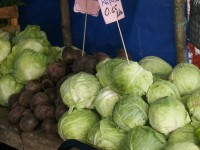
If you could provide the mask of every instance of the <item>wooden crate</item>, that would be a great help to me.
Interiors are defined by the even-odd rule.
[[[0,28],[4,31],[12,32],[19,31],[20,29],[19,23],[18,21],[19,15],[18,6],[11,6],[9,7],[4,7],[0,8],[0,19],[6,19],[8,21],[8,25],[4,27]]]

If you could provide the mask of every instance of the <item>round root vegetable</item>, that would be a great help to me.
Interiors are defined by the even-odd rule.
[[[54,132],[55,128],[54,130],[55,123],[56,125],[57,123],[55,119],[46,119],[48,120],[44,120],[41,125],[41,130],[45,133],[54,133],[55,131]]]
[[[61,104],[57,106],[56,109],[56,119],[59,120],[62,115],[69,110],[68,109],[64,104],[63,104]]]
[[[77,58],[74,62],[72,66],[72,69],[73,73],[77,73],[85,70],[85,63],[88,59],[88,56],[86,55],[82,56],[81,56]]]
[[[117,52],[117,57],[124,58],[122,59],[127,59],[126,54],[124,49],[119,49]],[[129,56],[131,55],[127,53],[129,61],[130,60],[132,60],[131,56]]]
[[[42,120],[51,119],[55,118],[55,106],[54,106],[47,104],[41,104],[39,105],[34,109],[34,113],[37,119]]]
[[[60,105],[65,105],[61,97],[62,96],[58,96],[55,100],[55,106],[58,107]]]
[[[14,124],[19,122],[21,118],[23,113],[25,110],[25,108],[21,106],[17,106],[11,110],[8,114],[8,121]]]
[[[92,57],[88,59],[85,63],[85,72],[89,73],[94,74],[96,73],[96,69],[97,61],[95,58]]]
[[[68,46],[64,48],[62,52],[62,59],[65,63],[70,64],[74,62],[74,60],[80,56],[81,56],[81,51],[77,50],[74,50],[72,47]]]
[[[45,89],[54,87],[54,83],[49,79],[46,78],[42,80],[42,90],[46,90]]]
[[[27,108],[31,107],[30,106],[30,104],[34,95],[32,91],[23,91],[20,95],[19,100],[19,104],[24,107]]]
[[[26,114],[28,115],[24,115],[21,119],[19,123],[20,129],[23,131],[31,131],[35,129],[38,125],[39,124],[39,120],[37,120],[35,116],[32,114]]]
[[[49,88],[44,91],[46,93],[49,98],[50,105],[51,104],[53,104],[54,103],[57,96],[57,90],[54,88]]]
[[[41,91],[42,87],[42,86],[40,81],[35,79],[36,80],[31,80],[27,82],[25,86],[25,90],[32,91],[33,92],[37,92]]]
[[[12,109],[15,103],[19,101],[18,100],[20,95],[18,92],[17,94],[13,94],[9,97],[8,102],[8,108],[11,109]]]
[[[36,93],[32,99],[30,106],[32,110],[38,105],[41,104],[48,104],[49,103],[49,99],[48,95],[44,92],[38,92],[37,95]]]
[[[106,58],[110,58],[108,54],[107,56],[107,54],[102,52],[99,52],[94,55],[98,62],[105,60]]]
[[[58,62],[54,62],[48,65],[46,72],[48,77],[53,81],[56,82],[61,78],[64,77],[67,71],[65,63],[61,61],[56,61]]]

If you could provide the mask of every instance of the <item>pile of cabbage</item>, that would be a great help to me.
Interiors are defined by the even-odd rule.
[[[49,42],[45,33],[41,31],[39,26],[33,25],[28,25],[23,31],[13,34],[6,32],[0,31],[0,105],[4,106],[8,106],[8,100],[9,96],[20,91],[26,82],[30,80],[37,79],[43,76],[45,72],[47,65],[52,62],[58,57],[60,52],[61,52],[61,48],[53,47]]]
[[[182,63],[177,65],[173,68],[165,61],[160,58],[153,56],[149,56],[142,59],[138,62],[124,60],[119,58],[107,59],[99,63],[96,67],[97,71],[96,76],[83,72],[72,75],[64,81],[60,88],[61,97],[64,103],[70,108],[69,111],[63,114],[58,123],[58,133],[63,140],[70,139],[76,139],[96,146],[102,149],[109,150],[199,150],[200,142],[200,71],[198,67],[188,63]]]

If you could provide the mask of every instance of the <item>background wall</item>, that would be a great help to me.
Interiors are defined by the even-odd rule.
[[[150,55],[154,55],[162,58],[174,66],[176,62],[176,58],[174,31],[174,13],[173,9],[174,5],[174,0],[122,0],[123,7],[125,12],[125,19],[119,21],[124,38],[127,50],[132,56],[133,60],[137,61],[146,56]],[[22,29],[26,27],[26,25],[31,24],[36,24],[41,26],[41,29],[45,31],[52,45],[62,46],[61,24],[60,11],[59,0],[26,0],[26,6],[20,8],[20,22]],[[122,44],[116,22],[106,26],[100,11],[99,17],[88,16],[87,28],[86,43],[85,49],[88,54],[92,54],[98,51],[105,52],[113,57],[117,56],[116,55],[116,51],[120,48],[122,48]],[[83,32],[84,28],[84,21],[85,15],[78,13],[74,13],[73,10],[74,0],[70,0],[71,16],[72,40],[74,45],[82,49]]]

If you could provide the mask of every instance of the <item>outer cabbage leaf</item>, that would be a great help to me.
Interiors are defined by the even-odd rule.
[[[186,63],[181,63],[177,65],[176,65],[173,70],[169,77],[169,80],[176,85],[179,91],[181,96],[187,95],[192,93],[195,89],[200,88],[200,72],[199,68],[192,64]]]
[[[171,97],[165,97],[157,100],[149,106],[149,122],[152,127],[156,130],[163,134],[167,135],[171,132],[179,128],[184,126],[191,121],[190,117],[183,104],[178,100]]]
[[[161,150],[165,147],[167,143],[166,141],[166,137],[162,134],[156,131],[150,127],[148,126],[138,126],[134,128],[129,132],[127,134],[123,140],[121,144],[121,149],[119,150]]]
[[[126,133],[119,129],[119,128],[110,118],[106,118],[106,119],[101,120],[93,125],[91,129],[89,130],[88,135],[88,142],[101,148],[105,150],[120,150],[120,148],[121,142],[125,135],[125,134]]]
[[[138,96],[128,96],[126,95],[121,98],[116,105],[113,112],[113,120],[119,127],[125,131],[129,131],[136,126],[143,125],[147,122],[148,118],[148,114],[147,116],[148,110],[148,104],[144,102],[142,98]]]
[[[99,119],[97,114],[91,110],[83,109],[77,110],[79,109],[75,109],[71,112],[69,112],[69,111],[63,114],[59,120],[58,125],[58,132],[60,136],[63,140],[70,139],[74,139],[83,141],[87,141],[87,136],[88,132],[96,122],[98,122]]]

